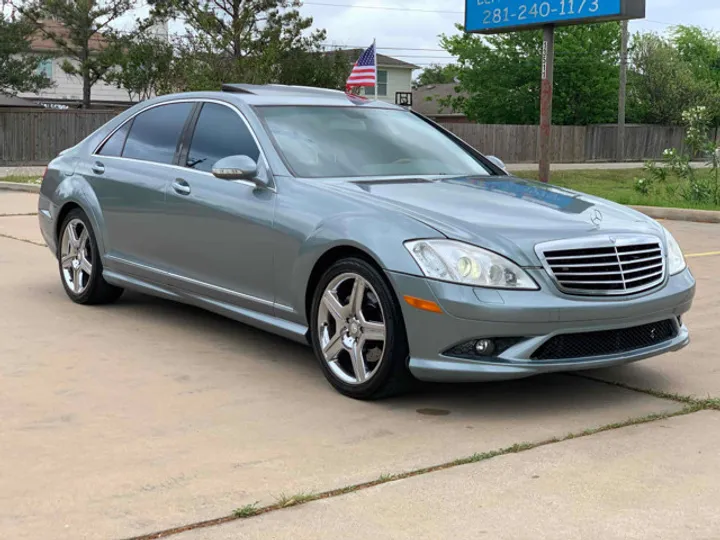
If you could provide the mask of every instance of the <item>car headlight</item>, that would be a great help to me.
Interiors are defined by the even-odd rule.
[[[674,275],[679,273],[686,269],[687,265],[680,247],[675,239],[668,230],[663,227],[666,239],[667,246],[668,270],[670,275]]]
[[[484,249],[457,241],[439,240],[425,240],[409,241],[404,244],[426,277],[439,280],[482,287],[527,290],[536,290],[540,288],[527,273],[513,262],[497,254]]]

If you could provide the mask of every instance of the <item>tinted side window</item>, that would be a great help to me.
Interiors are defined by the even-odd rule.
[[[128,133],[133,122],[127,122],[119,129],[107,140],[97,154],[108,156],[114,156],[118,157],[121,156],[122,152]]]
[[[211,103],[205,103],[198,118],[187,159],[187,166],[202,171],[210,172],[214,164],[221,158],[234,155],[246,155],[257,161],[259,157],[259,150],[253,139],[252,135],[246,125],[236,112],[225,106]]]
[[[194,103],[175,103],[156,107],[142,113],[135,117],[127,139],[123,153],[123,157],[138,159],[161,163],[171,164],[173,160],[179,138],[188,115],[193,107]]]

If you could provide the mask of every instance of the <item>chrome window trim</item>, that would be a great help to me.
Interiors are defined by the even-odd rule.
[[[210,98],[183,98],[152,104],[138,111],[128,118],[114,129],[96,146],[90,156],[102,159],[119,159],[170,167],[202,174],[215,178],[213,174],[205,171],[199,171],[183,166],[120,156],[105,156],[97,153],[105,143],[120,129],[139,115],[154,108],[166,105],[181,103],[215,103],[229,108],[238,115],[250,133],[259,151],[259,155],[267,171],[271,172],[268,160],[257,136],[244,114],[235,106],[229,103],[223,101]],[[253,187],[259,187],[254,182],[242,180],[236,180],[231,182],[249,185]],[[276,183],[272,179],[272,184],[266,187],[277,194]]]
[[[106,258],[119,263],[139,268],[156,274],[186,282],[192,284],[197,285],[246,300],[280,309],[290,313],[296,312],[292,307],[288,306],[236,291],[177,274],[147,265],[130,261],[113,255],[106,255]]]
[[[534,246],[535,252],[547,274],[559,291],[571,296],[618,297],[624,297],[651,291],[664,283],[668,277],[667,255],[664,241],[661,237],[649,234],[620,233],[556,240],[540,243]],[[660,254],[662,261],[662,273],[660,277],[652,282],[633,288],[626,288],[622,290],[605,290],[577,289],[567,288],[562,285],[545,257],[545,252],[557,250],[591,248],[614,248],[631,245],[639,245],[647,243],[657,243],[660,248]]]

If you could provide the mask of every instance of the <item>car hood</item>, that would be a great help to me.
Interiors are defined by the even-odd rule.
[[[654,221],[632,209],[606,200],[558,187],[508,176],[456,177],[438,180],[413,178],[384,180],[352,180],[337,184],[343,191],[352,192],[354,197],[364,197],[380,206],[391,206],[427,224],[449,238],[460,240],[493,250],[511,258],[523,266],[538,266],[540,262],[533,248],[539,242],[590,235],[629,233],[653,234],[663,238],[662,228]]]

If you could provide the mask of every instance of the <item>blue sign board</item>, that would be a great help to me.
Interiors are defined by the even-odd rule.
[[[645,17],[645,0],[466,0],[466,13],[465,28],[466,32],[485,33],[497,33],[541,27],[547,25],[565,25],[637,18]]]

